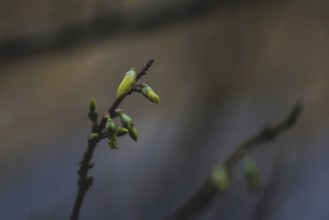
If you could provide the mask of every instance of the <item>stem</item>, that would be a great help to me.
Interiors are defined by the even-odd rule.
[[[92,158],[94,150],[101,138],[97,138],[88,141],[88,145],[87,150],[84,155],[82,161],[80,165],[80,169],[78,171],[79,177],[78,186],[78,190],[71,216],[71,220],[78,220],[81,207],[86,193],[93,183],[93,179],[92,177],[88,177],[88,171],[94,166],[90,162]]]
[[[92,158],[95,149],[97,145],[104,137],[102,133],[106,123],[106,119],[103,117],[99,125],[92,124],[92,132],[97,134],[97,136],[88,140],[88,145],[86,150],[80,163],[80,167],[78,171],[79,178],[78,183],[78,188],[76,197],[74,205],[72,211],[71,215],[70,220],[78,220],[81,207],[83,203],[86,193],[93,184],[93,177],[88,177],[88,172],[94,165],[90,162]],[[108,112],[112,119],[115,115],[115,111],[126,97],[136,90],[133,87],[128,93],[122,96],[117,98],[112,105]],[[138,73],[136,82],[140,77],[146,74],[148,70],[151,66],[154,61],[153,59],[148,62],[142,70]]]
[[[231,173],[234,166],[250,151],[256,146],[262,143],[273,140],[275,138],[281,133],[286,130],[290,128],[294,125],[298,118],[302,110],[302,106],[300,102],[297,102],[292,109],[287,118],[280,123],[276,125],[271,126],[267,126],[256,135],[247,140],[240,145],[222,164],[225,165],[229,172]],[[167,217],[166,216],[165,220],[183,220],[188,219],[196,214],[209,204],[215,197],[219,195],[217,188],[213,183],[210,176],[198,191],[184,204]]]

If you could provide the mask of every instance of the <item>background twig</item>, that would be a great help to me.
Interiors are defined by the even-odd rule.
[[[256,146],[262,143],[273,140],[275,138],[281,133],[286,130],[290,128],[294,125],[298,118],[301,112],[302,108],[302,104],[298,101],[294,106],[289,114],[286,119],[279,123],[275,125],[269,125],[262,129],[258,134],[242,143],[222,164],[227,168],[229,172],[232,172],[232,169],[238,162],[241,159],[251,150]],[[203,185],[189,201],[185,204],[173,212],[172,214],[165,218],[165,220],[182,220],[187,219],[193,216],[201,210],[213,200],[215,196],[219,195],[217,188],[213,183],[212,178],[208,178]]]

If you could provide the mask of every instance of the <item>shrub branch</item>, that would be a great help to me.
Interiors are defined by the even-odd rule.
[[[260,144],[270,141],[274,139],[280,134],[294,125],[298,118],[302,110],[302,104],[299,102],[297,102],[292,109],[287,117],[281,122],[275,125],[268,125],[263,129],[256,135],[248,139],[239,146],[222,164],[232,173],[232,170],[242,158],[254,148]],[[177,209],[173,211],[170,215],[165,218],[165,220],[183,220],[188,219],[196,214],[208,205],[216,196],[220,195],[218,188],[214,184],[210,176],[202,186],[187,202]]]
[[[78,189],[74,205],[72,211],[70,220],[78,220],[81,207],[86,193],[93,184],[93,177],[88,176],[88,171],[95,165],[91,161],[94,151],[97,145],[101,140],[105,138],[102,132],[105,127],[106,122],[106,118],[102,117],[101,121],[98,126],[97,123],[93,123],[92,128],[92,132],[96,135],[88,139],[88,144],[87,148],[79,165],[78,174],[79,178],[78,183]],[[116,110],[122,102],[126,97],[134,92],[140,92],[140,88],[137,84],[136,86],[132,87],[128,93],[117,98],[116,99],[107,113],[108,113],[111,118],[117,116]],[[137,76],[137,80],[147,73],[148,69],[150,68],[154,61],[153,59],[147,63],[143,69],[139,72]]]

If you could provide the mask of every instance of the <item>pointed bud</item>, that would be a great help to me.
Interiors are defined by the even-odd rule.
[[[248,190],[251,192],[259,192],[261,189],[261,180],[259,171],[257,165],[254,160],[253,160],[250,158],[245,158],[243,165],[243,170],[245,178],[245,181],[248,187]]]
[[[111,149],[120,149],[118,148],[117,137],[114,135],[112,136],[108,139],[108,144]]]
[[[116,126],[112,119],[107,115],[103,116],[106,118],[106,122],[105,127],[103,131],[103,134],[108,137],[110,138],[111,137],[115,135],[116,131]]]
[[[97,120],[98,115],[96,107],[96,102],[94,97],[91,97],[90,101],[89,102],[89,109],[88,116],[92,122],[96,122]]]
[[[134,126],[130,126],[132,127],[128,128],[129,134],[132,139],[137,142],[138,140],[138,134],[137,130]]]
[[[155,93],[151,87],[146,84],[141,85],[143,86],[141,91],[144,96],[152,102],[156,104],[159,104],[160,100],[160,97]]]
[[[94,97],[91,97],[89,103],[89,112],[95,112],[96,110],[96,101]]]
[[[132,68],[132,69],[128,71],[123,79],[120,84],[117,91],[117,98],[129,92],[132,87],[136,81],[137,77],[137,73],[136,73],[134,68]]]
[[[117,127],[116,130],[116,135],[118,136],[122,136],[128,133],[129,132],[128,129],[127,129],[123,127]]]
[[[131,117],[130,117],[126,114],[122,112],[121,114],[120,112],[120,120],[123,127],[128,129],[133,126],[133,122]]]
[[[227,169],[224,165],[218,165],[214,170],[211,178],[214,185],[217,187],[218,191],[222,193],[227,191],[229,189],[230,185],[230,180],[229,175]]]
[[[91,133],[88,138],[90,140],[92,140],[98,138],[99,135],[96,133]]]

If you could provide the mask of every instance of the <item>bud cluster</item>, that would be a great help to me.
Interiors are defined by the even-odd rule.
[[[98,138],[108,138],[108,144],[111,149],[118,149],[118,137],[128,134],[134,141],[138,142],[138,133],[136,128],[131,117],[125,113],[122,109],[118,109],[114,108],[114,112],[105,113],[102,120],[102,121],[99,125],[97,121],[98,117],[95,98],[94,100],[93,96],[90,100],[89,105],[88,118],[92,121],[93,125],[92,133],[90,134],[89,139]],[[134,92],[138,92],[155,104],[159,104],[160,100],[159,96],[155,93],[151,87],[146,84],[135,85],[139,77],[134,68],[131,68],[125,75],[118,87],[116,97],[117,97],[117,101],[121,102],[124,97]],[[116,124],[112,118],[117,117],[118,115],[120,119],[121,125]],[[117,107],[117,105],[114,106]]]
[[[105,127],[102,132],[102,133],[108,140],[108,144],[111,149],[118,149],[118,146],[117,137],[124,136],[122,135],[128,134],[133,140],[137,142],[138,138],[138,133],[136,128],[134,125],[132,118],[122,111],[120,111],[119,115],[120,117],[121,125],[116,124],[113,120],[108,113],[105,113],[104,118],[105,121],[106,119]]]

